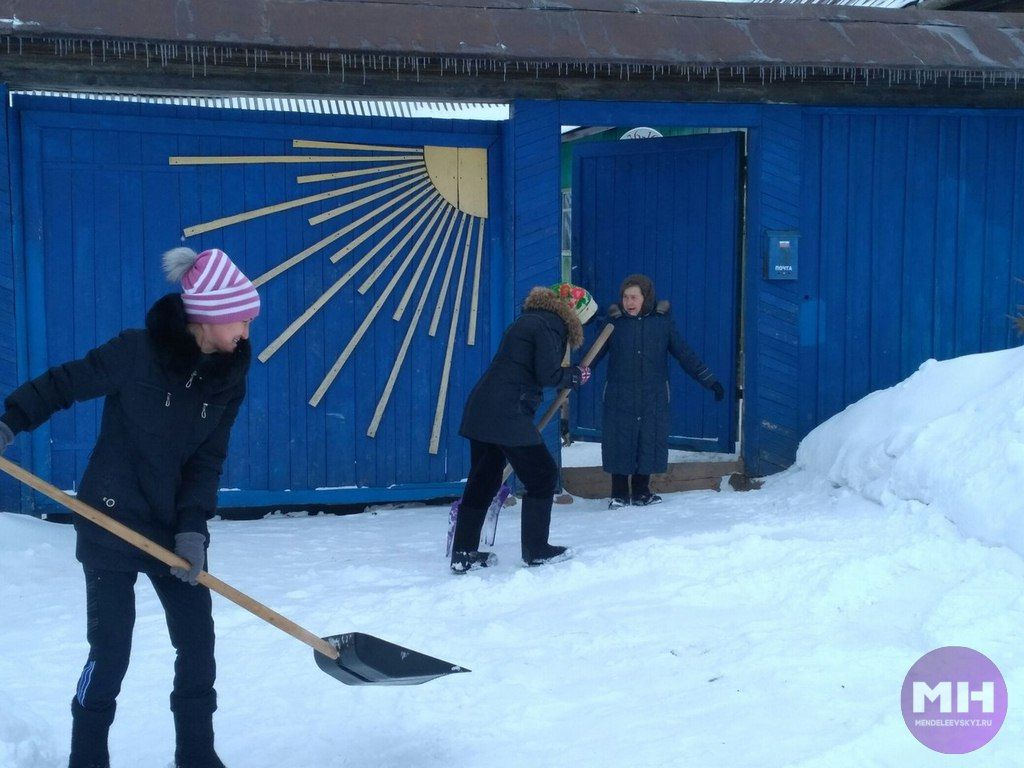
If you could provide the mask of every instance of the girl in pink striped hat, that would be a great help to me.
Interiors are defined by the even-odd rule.
[[[21,433],[33,430],[57,411],[89,398],[105,397],[99,435],[78,489],[79,499],[182,557],[190,568],[171,568],[76,515],[77,555],[85,575],[89,654],[71,700],[72,722],[70,768],[109,766],[108,737],[122,680],[128,668],[135,611],[134,586],[140,573],[148,576],[162,604],[176,658],[171,704],[176,731],[175,768],[225,768],[214,748],[213,715],[216,705],[213,619],[210,591],[196,580],[205,563],[209,535],[207,520],[216,513],[218,487],[230,433],[245,395],[245,381],[250,362],[249,323],[259,312],[260,300],[253,285],[223,251],[176,248],[163,255],[166,277],[183,288],[159,299],[147,312],[145,328],[127,330],[76,360],[53,367],[6,398],[0,418],[0,453]]]
[[[259,314],[260,300],[254,286],[221,249],[210,249],[197,254],[191,249],[180,246],[165,253],[163,259],[164,270],[169,281],[181,282],[183,290],[181,297],[190,329],[204,353],[233,351],[240,340],[248,338],[249,322]]]

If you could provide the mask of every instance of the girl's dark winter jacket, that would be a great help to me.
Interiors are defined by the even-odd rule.
[[[173,549],[175,533],[191,531],[207,534],[207,521],[216,510],[216,496],[231,429],[245,394],[245,378],[250,360],[250,346],[243,339],[234,353],[203,355],[187,327],[180,294],[169,294],[155,303],[146,316],[146,330],[128,330],[77,360],[55,367],[15,390],[6,400],[3,420],[16,432],[36,428],[56,412],[80,401],[105,396],[99,436],[80,484],[78,498],[168,549]],[[76,515],[77,558],[86,565],[103,569],[162,571],[167,566]]]
[[[652,297],[635,317],[623,312],[618,304],[609,310],[609,320],[616,328],[595,364],[607,355],[608,369],[603,401],[602,444],[602,464],[605,472],[622,475],[663,473],[667,471],[668,440],[670,416],[668,372],[668,354],[672,355],[687,374],[709,390],[717,380],[691,348],[684,342],[669,315],[669,303],[665,301],[655,303]]]
[[[562,367],[567,341],[571,348],[580,347],[583,337],[581,324],[574,310],[558,298],[550,289],[539,287],[531,291],[523,305],[523,313],[507,328],[495,357],[470,394],[466,405],[460,430],[463,437],[489,443],[511,446],[541,445],[542,438],[534,423],[535,412],[543,397],[542,389],[546,387],[565,388],[573,386],[573,368]]]

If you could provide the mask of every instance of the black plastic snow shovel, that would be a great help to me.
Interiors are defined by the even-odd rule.
[[[327,674],[348,685],[409,685],[420,684],[441,676],[471,671],[460,666],[422,654],[367,634],[355,632],[321,638],[205,571],[200,571],[198,582],[313,648],[317,665]],[[127,527],[0,456],[0,469],[22,482],[171,567],[188,568],[187,561]]]

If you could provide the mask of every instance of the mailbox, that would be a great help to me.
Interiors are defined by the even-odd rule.
[[[799,234],[794,231],[767,231],[767,238],[765,260],[765,278],[769,280],[798,280],[798,252]]]

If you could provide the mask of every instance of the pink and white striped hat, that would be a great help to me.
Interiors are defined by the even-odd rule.
[[[163,257],[163,264],[168,280],[181,283],[183,290],[182,297],[187,321],[193,323],[223,324],[254,319],[260,312],[260,298],[254,286],[223,251],[213,248],[197,254],[191,249],[182,247],[167,251]]]

